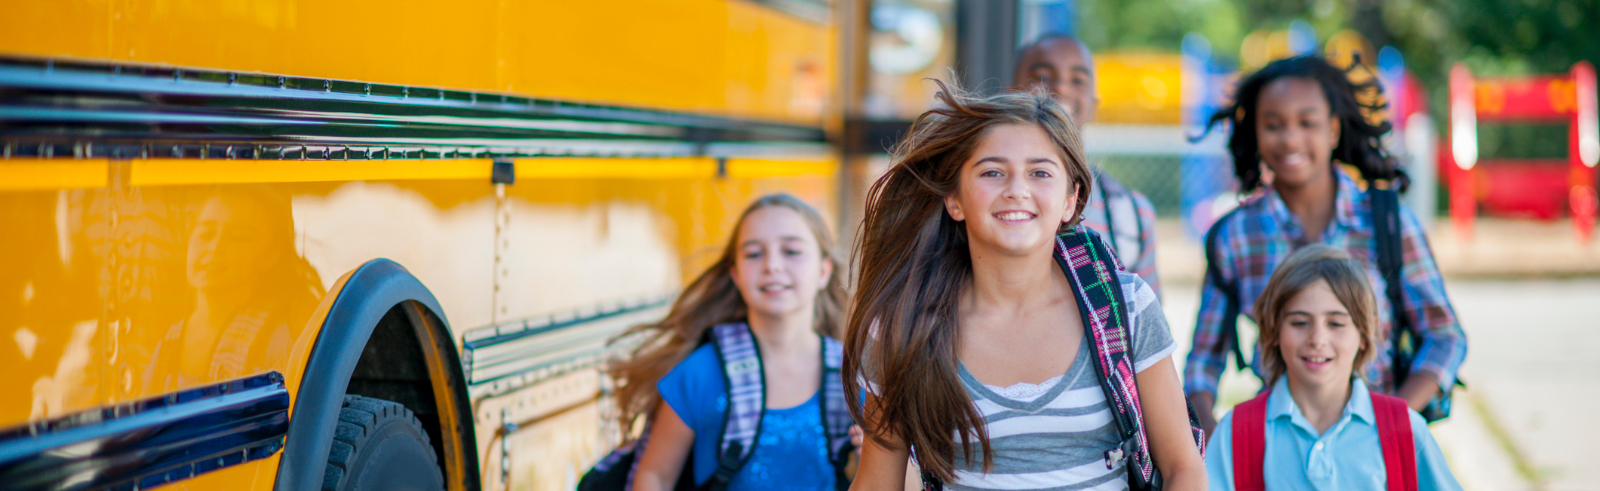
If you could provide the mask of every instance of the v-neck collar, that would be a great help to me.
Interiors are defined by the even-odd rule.
[[[1359,218],[1356,212],[1356,203],[1361,199],[1363,194],[1354,180],[1336,166],[1331,171],[1334,175],[1336,190],[1334,202],[1334,213],[1325,230],[1320,233],[1321,242],[1328,243],[1330,238],[1342,231],[1359,227]],[[1282,225],[1282,230],[1291,242],[1298,245],[1309,243],[1308,234],[1300,218],[1291,212],[1280,194],[1274,189],[1267,193],[1267,205],[1273,218]]]
[[[1049,390],[1030,401],[1015,400],[1000,395],[991,390],[978,380],[966,369],[965,365],[958,360],[958,374],[971,395],[984,398],[1009,409],[1027,412],[1035,412],[1042,409],[1083,376],[1086,365],[1082,361],[1089,356],[1087,343],[1080,342],[1078,351],[1067,370]]]

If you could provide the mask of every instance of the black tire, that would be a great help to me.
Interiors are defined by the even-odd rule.
[[[322,489],[329,491],[394,490],[442,491],[444,487],[442,474],[428,436],[413,413],[400,404],[385,400],[346,394],[328,461]]]

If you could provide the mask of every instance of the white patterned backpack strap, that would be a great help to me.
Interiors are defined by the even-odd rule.
[[[726,382],[728,403],[722,433],[719,439],[717,468],[707,483],[709,489],[719,491],[726,488],[736,472],[743,466],[753,452],[765,407],[764,372],[758,346],[748,326],[742,322],[717,325],[712,328],[712,336]]]
[[[850,441],[848,432],[853,423],[843,385],[841,375],[843,352],[842,342],[822,335],[822,388],[821,399],[823,428],[830,460],[835,470],[835,482],[837,490],[847,490],[850,483],[846,476],[845,469],[850,455],[854,448]]]

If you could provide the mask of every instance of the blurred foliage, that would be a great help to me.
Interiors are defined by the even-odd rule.
[[[1429,91],[1431,112],[1438,117],[1444,116],[1447,73],[1454,62],[1465,62],[1476,75],[1512,75],[1567,72],[1579,59],[1600,65],[1600,0],[1079,0],[1080,14],[1079,35],[1094,49],[1149,49],[1167,52],[1176,50],[1186,32],[1199,32],[1209,40],[1218,59],[1237,61],[1242,39],[1256,29],[1281,30],[1297,19],[1307,21],[1317,32],[1321,44],[1340,29],[1354,29],[1377,46],[1393,45],[1400,49],[1409,67]]]

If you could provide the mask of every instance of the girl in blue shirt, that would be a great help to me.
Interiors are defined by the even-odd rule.
[[[1376,301],[1366,272],[1344,251],[1322,244],[1311,244],[1293,253],[1274,273],[1255,305],[1260,331],[1259,341],[1269,390],[1265,404],[1264,449],[1260,466],[1241,466],[1235,460],[1235,440],[1241,433],[1234,428],[1244,403],[1222,419],[1211,436],[1205,454],[1210,490],[1246,489],[1251,476],[1235,476],[1239,469],[1259,469],[1265,489],[1385,490],[1388,474],[1373,399],[1355,367],[1369,363],[1379,340],[1376,335]],[[1415,484],[1401,489],[1461,490],[1422,418],[1416,411],[1405,409],[1415,455],[1397,458],[1415,458]],[[1403,407],[1397,398],[1393,407]]]
[[[678,486],[682,472],[691,473],[693,487],[704,487],[717,467],[717,446],[728,405],[727,384],[713,345],[698,343],[711,325],[745,323],[756,339],[764,371],[766,408],[753,452],[728,483],[727,490],[833,490],[836,476],[826,447],[819,396],[821,385],[823,336],[837,337],[844,294],[828,229],[816,211],[804,202],[785,193],[763,196],[744,211],[718,261],[686,287],[662,322],[636,327],[623,336],[639,333],[646,338],[632,358],[612,370],[620,382],[617,396],[624,423],[646,415],[651,421],[649,439],[633,473],[633,491],[671,490]]]

